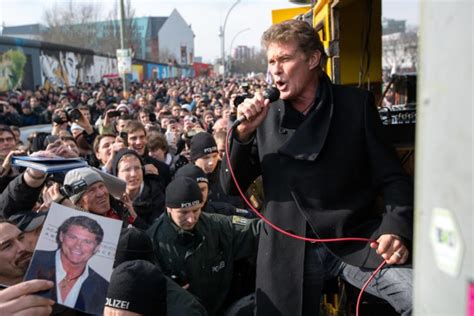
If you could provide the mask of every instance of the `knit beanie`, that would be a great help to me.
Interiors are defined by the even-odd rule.
[[[143,168],[144,164],[143,161],[139,154],[134,150],[123,148],[116,153],[113,160],[112,161],[112,175],[117,176],[118,176],[118,165],[121,159],[126,155],[133,155],[137,157]]]
[[[117,249],[115,257],[114,266],[115,267],[127,261],[138,260],[145,260],[154,263],[155,261],[152,242],[149,236],[143,231],[132,226],[132,227],[122,229],[117,246]]]
[[[203,197],[197,182],[196,180],[188,177],[178,177],[170,182],[166,188],[166,207],[175,208],[187,208],[192,207],[198,205],[203,202]]]
[[[190,147],[190,155],[191,161],[195,161],[201,157],[213,153],[217,153],[218,151],[217,145],[215,140],[213,136],[206,132],[201,132],[192,137]]]
[[[194,179],[199,183],[204,182],[204,183],[208,183],[208,179],[205,173],[202,169],[191,163],[188,163],[188,164],[178,169],[175,174],[175,177],[188,177]]]
[[[143,315],[166,315],[167,311],[166,301],[167,293],[166,287],[167,282],[161,270],[155,265],[147,261],[141,260],[135,260],[133,261],[126,261],[115,268],[112,273],[106,298],[105,306],[116,309],[125,310]]]

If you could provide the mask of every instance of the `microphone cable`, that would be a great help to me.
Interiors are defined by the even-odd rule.
[[[225,153],[228,164],[228,168],[232,179],[240,195],[246,204],[259,218],[273,229],[288,237],[307,242],[315,243],[319,242],[321,243],[344,242],[348,241],[369,242],[378,242],[368,238],[355,237],[335,238],[318,239],[316,238],[310,238],[289,232],[278,226],[269,220],[254,207],[246,197],[238,182],[234,172],[230,158],[230,150],[229,145],[230,139],[238,125],[239,124],[235,124],[228,130],[225,142]],[[356,305],[356,316],[359,316],[359,309],[362,295],[370,283],[380,270],[386,265],[386,261],[384,259],[381,264],[377,268],[370,276],[364,284],[359,294]]]

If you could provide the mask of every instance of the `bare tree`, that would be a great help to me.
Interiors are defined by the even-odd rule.
[[[120,11],[117,2],[115,2],[112,11],[110,12],[103,28],[103,32],[100,36],[100,47],[102,51],[110,54],[115,55],[116,50],[120,48]],[[141,50],[142,48],[140,44],[140,35],[137,24],[135,20],[135,10],[131,4],[131,0],[127,0],[124,6],[124,14],[125,18],[124,23],[124,44],[125,48],[131,48],[135,56],[142,59],[144,55]]]
[[[267,62],[265,50],[261,50],[247,58],[239,59],[235,59],[231,58],[229,59],[231,63],[230,69],[231,73],[238,74],[246,74],[251,72],[260,73],[266,73],[267,67]]]
[[[46,22],[46,28],[41,32],[41,36],[44,41],[84,48],[91,48],[91,40],[96,39],[97,29],[97,25],[95,22],[99,19],[100,5],[89,3],[78,3],[70,0],[65,5],[63,2],[61,6],[56,3],[51,8],[44,11],[44,19]]]
[[[162,47],[159,49],[159,53],[158,60],[160,63],[168,63],[171,61],[176,60],[176,56],[167,48],[166,47]]]
[[[389,68],[398,72],[409,65],[411,65],[409,71],[416,71],[417,65],[417,50],[418,36],[415,30],[411,32],[397,33],[383,36],[382,40],[383,58],[383,68]]]
[[[119,22],[120,16],[117,2],[115,2],[114,7],[104,19],[99,13],[101,9],[99,4],[69,0],[65,5],[62,1],[60,5],[56,4],[50,8],[44,11],[44,19],[46,22],[46,28],[41,35],[44,41],[89,49],[99,52],[115,55],[118,48],[120,48],[120,27]],[[131,4],[131,0],[127,0],[125,4],[124,40],[126,48],[132,48],[136,56],[141,56],[140,34],[135,21],[135,11]]]

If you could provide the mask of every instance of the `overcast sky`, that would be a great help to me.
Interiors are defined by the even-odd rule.
[[[226,14],[236,0],[132,0],[132,6],[134,7],[136,16],[168,16],[175,7],[192,28],[195,36],[195,56],[202,56],[204,60],[210,62],[220,56],[220,47],[219,28],[222,24]],[[233,47],[243,45],[260,47],[260,37],[263,31],[271,25],[271,10],[298,6],[286,0],[241,0],[239,4],[233,9],[228,18],[225,35],[226,39],[226,53],[230,48],[230,42],[235,35],[248,27],[250,30],[241,33],[235,38]],[[44,9],[50,7],[55,3],[68,3],[68,0],[0,0],[0,24],[8,26],[38,23],[42,22]],[[393,18],[407,20],[409,24],[418,25],[419,5],[418,0],[383,0],[383,16]],[[75,2],[94,3],[100,6],[102,12],[107,15],[117,0],[75,0]]]

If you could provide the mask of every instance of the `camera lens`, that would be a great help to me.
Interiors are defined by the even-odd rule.
[[[68,120],[72,122],[73,122],[80,119],[81,117],[81,112],[77,109],[72,109],[67,112]]]
[[[55,113],[52,116],[52,121],[57,124],[61,124],[65,122],[63,120],[62,118],[59,114]]]

